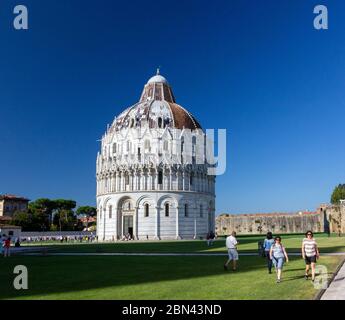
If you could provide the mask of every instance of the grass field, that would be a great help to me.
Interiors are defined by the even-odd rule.
[[[85,244],[49,245],[53,252],[201,252],[224,252],[224,257],[220,256],[92,256],[34,256],[18,255],[5,259],[0,257],[0,299],[143,299],[261,299],[313,299],[318,292],[309,281],[304,281],[304,261],[299,257],[290,255],[290,262],[284,266],[283,283],[275,284],[275,274],[268,275],[264,259],[258,256],[240,256],[238,272],[223,271],[223,264],[226,258],[224,240],[218,240],[211,249],[206,246],[205,241],[130,242],[111,244]],[[29,275],[29,290],[15,291],[12,284],[14,279],[13,267],[20,264],[27,266]],[[319,235],[317,239],[322,252],[338,252],[345,251],[345,238],[329,238]],[[318,262],[328,268],[327,275],[331,276],[343,258],[339,256],[322,256]],[[255,252],[258,240],[263,237],[239,237],[240,243],[239,252]],[[285,236],[283,241],[289,252],[299,251],[302,236]]]

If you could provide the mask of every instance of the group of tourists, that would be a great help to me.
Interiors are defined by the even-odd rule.
[[[282,272],[284,264],[289,262],[289,258],[280,236],[273,237],[273,233],[268,232],[264,241],[263,244],[264,255],[267,260],[268,273],[271,274],[273,265],[275,268],[277,278],[276,282],[280,284],[282,276]],[[311,268],[311,279],[313,283],[315,280],[315,269],[317,260],[319,257],[319,250],[312,231],[307,231],[302,242],[301,252],[306,265],[304,278],[308,280],[310,275],[309,274]],[[228,259],[224,265],[224,269],[228,270],[229,263],[232,262],[232,270],[236,272],[238,257],[237,245],[239,244],[236,238],[236,232],[232,232],[232,234],[226,238],[226,246],[228,250]]]
[[[73,242],[74,243],[81,242],[79,243],[86,242],[91,242],[98,241],[98,237],[92,234],[90,235],[73,235],[65,236],[61,235],[53,236],[35,236],[21,237],[21,242],[26,243],[33,243],[52,242],[69,243]]]

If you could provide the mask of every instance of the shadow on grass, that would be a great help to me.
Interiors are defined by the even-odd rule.
[[[30,297],[34,298],[51,294],[68,293],[96,289],[106,289],[110,287],[151,284],[164,281],[173,281],[194,279],[220,275],[238,278],[240,284],[242,278],[237,276],[247,272],[258,271],[258,274],[266,274],[266,261],[259,257],[244,257],[239,260],[238,272],[224,271],[223,266],[225,259],[221,257],[137,257],[130,256],[120,257],[110,256],[106,257],[100,256],[95,257],[49,256],[44,257],[30,256],[15,256],[1,261],[2,266],[0,270],[0,298],[5,299]],[[24,265],[28,268],[29,278],[29,290],[16,291],[13,287],[14,276],[13,269],[18,264]],[[224,281],[223,277],[218,281]]]

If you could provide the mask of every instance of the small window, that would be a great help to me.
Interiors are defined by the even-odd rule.
[[[116,148],[117,146],[115,142],[113,145],[113,154],[117,153],[116,152]]]
[[[190,175],[190,184],[192,187],[193,183],[193,178],[194,174],[192,172]]]
[[[164,172],[160,171],[158,173],[158,184],[161,184],[159,185],[163,184],[163,173]]]
[[[162,128],[162,126],[163,122],[161,117],[159,117],[158,120],[158,127],[161,128]]]
[[[128,185],[129,185],[129,176],[127,173],[125,176],[125,184]]]
[[[204,206],[200,205],[200,216],[202,219],[203,215],[203,207]]]
[[[134,126],[134,121],[133,117],[130,121],[130,128],[133,128]]]
[[[150,141],[149,140],[145,140],[145,149],[147,149],[145,150],[150,149]]]
[[[144,211],[144,216],[147,217],[149,217],[149,204],[145,204],[144,209],[145,213]]]
[[[189,212],[188,211],[188,204],[186,204],[184,205],[185,213],[185,217],[188,217]]]
[[[112,205],[110,205],[109,208],[109,217],[111,220],[112,216]]]
[[[170,208],[169,203],[166,203],[165,206],[165,216],[168,217],[169,217],[170,211],[169,213]]]

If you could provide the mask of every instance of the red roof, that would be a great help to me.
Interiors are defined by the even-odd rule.
[[[0,200],[17,200],[26,201],[30,201],[30,200],[24,197],[22,197],[10,194],[6,194],[4,195],[0,195]]]

